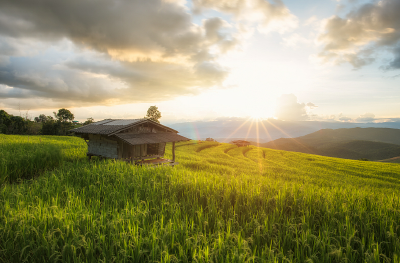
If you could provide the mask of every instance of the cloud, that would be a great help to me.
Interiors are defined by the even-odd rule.
[[[319,107],[313,103],[309,102],[305,105],[311,109],[313,109],[317,107]]]
[[[400,43],[394,50],[395,57],[393,61],[389,63],[389,65],[385,68],[388,69],[400,69]]]
[[[248,23],[256,22],[259,26],[258,29],[260,32],[267,33],[271,31],[276,31],[282,33],[297,27],[298,23],[298,19],[290,11],[281,0],[274,0],[270,1],[262,0],[193,0],[194,13],[200,13],[204,10],[209,9],[213,9],[222,12],[234,15],[237,20]]]
[[[285,120],[297,121],[302,120],[307,120],[309,117],[307,110],[310,109],[317,107],[316,105],[310,102],[306,104],[304,103],[299,103],[296,96],[293,94],[283,94],[278,98],[277,103],[276,113],[275,115],[278,119]]]
[[[3,105],[14,107],[16,99],[23,101],[22,105],[33,105],[33,107],[48,107],[26,102],[32,98],[50,105],[62,103],[65,107],[75,105],[85,106],[100,104],[107,105],[121,103],[160,101],[181,95],[196,94],[202,90],[215,86],[221,86],[229,71],[218,63],[219,56],[239,46],[241,42],[234,34],[235,29],[227,22],[219,18],[206,18],[200,26],[192,22],[192,17],[182,1],[168,0],[100,0],[96,1],[82,0],[59,1],[47,0],[23,0],[19,1],[3,0],[0,4],[0,97],[3,101]]]
[[[285,37],[283,39],[283,44],[289,47],[297,47],[301,45],[299,44],[307,44],[312,43],[312,40],[310,39],[308,39],[296,33],[294,34],[289,35],[291,36]]]
[[[59,54],[53,51],[51,56],[46,53],[39,56],[31,57],[11,58],[8,64],[0,65],[0,81],[4,85],[0,85],[0,98],[5,99],[3,103],[7,106],[16,107],[15,99],[25,100],[42,98],[59,102],[60,106],[65,105],[72,106],[95,105],[99,104],[106,105],[152,101],[163,99],[170,99],[183,94],[197,94],[202,90],[209,87],[220,85],[228,74],[228,70],[211,61],[197,63],[192,67],[175,63],[163,62],[154,62],[149,60],[133,62],[110,60],[107,55],[100,55],[95,52],[78,53],[73,57],[66,59],[60,58],[63,53]],[[44,108],[54,106],[54,103],[48,102],[43,105],[22,103],[24,107],[30,105],[30,109],[38,107]]]
[[[388,69],[398,69],[400,62],[400,51],[398,47],[400,43],[400,16],[397,14],[400,9],[400,1],[396,0],[381,0],[383,1],[365,4],[352,11],[343,18],[336,16],[329,18],[326,22],[324,32],[320,34],[319,39],[324,45],[324,48],[319,55],[324,61],[333,60],[338,64],[346,62],[351,63],[356,70],[375,61],[376,53],[382,50],[388,50],[395,55],[395,59],[385,67]]]
[[[162,56],[169,56],[177,52],[183,54],[190,54],[201,38],[201,31],[191,23],[191,17],[181,5],[157,0],[140,1],[136,0],[131,1],[123,0],[115,1],[101,0],[97,1],[77,0],[55,2],[51,0],[23,0],[19,1],[5,0],[0,2],[0,34],[16,38],[28,38],[52,41],[67,38],[77,44],[103,52],[111,54],[118,54],[122,51],[127,59],[135,59],[139,57],[149,57],[148,54]]]
[[[364,114],[359,116],[356,120],[358,122],[372,122],[376,120],[375,117],[375,115],[371,113],[366,113]]]
[[[343,113],[340,113],[338,117],[338,120],[344,122],[349,122],[353,120],[352,118],[347,116],[343,115]]]

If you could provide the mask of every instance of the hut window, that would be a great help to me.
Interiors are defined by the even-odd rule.
[[[160,144],[148,144],[147,153],[149,155],[158,155],[159,145]]]

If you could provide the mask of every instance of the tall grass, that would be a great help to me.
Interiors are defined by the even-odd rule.
[[[184,146],[176,148],[179,165],[174,168],[164,167],[156,169],[136,167],[119,161],[67,162],[55,170],[48,171],[36,179],[18,184],[7,184],[0,189],[0,259],[5,262],[364,262],[399,262],[400,248],[400,165],[352,161],[295,153],[255,148],[248,149],[234,148],[226,144],[206,148],[201,144]],[[171,149],[169,144],[166,152],[170,155]]]
[[[0,134],[0,184],[7,182],[14,182],[20,179],[30,179],[46,170],[60,166],[65,160],[75,160],[83,157],[85,153],[84,151],[82,141],[76,138],[68,137],[44,136],[32,136],[4,135]]]

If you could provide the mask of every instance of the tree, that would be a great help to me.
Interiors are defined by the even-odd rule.
[[[34,120],[35,122],[39,123],[43,123],[47,121],[47,116],[44,114],[40,114],[39,117],[35,117]]]
[[[154,106],[150,106],[147,112],[146,118],[156,122],[159,123],[160,123],[159,119],[162,117],[161,114],[161,113],[158,109],[158,107]]]
[[[63,108],[58,110],[58,113],[54,112],[53,113],[56,119],[62,122],[72,122],[74,118],[74,115],[67,109]]]
[[[67,109],[63,108],[59,109],[57,113],[53,111],[54,117],[54,118],[50,116],[47,116],[45,121],[42,126],[41,133],[44,135],[67,135],[69,129],[72,129],[74,125],[73,126],[72,120],[74,119],[74,115]]]
[[[94,121],[94,120],[91,116],[90,118],[86,118],[88,119],[83,123],[83,125],[87,125],[93,123]]]
[[[61,133],[61,122],[57,121],[56,121],[50,116],[48,116],[52,118],[48,118],[42,125],[41,132],[42,135],[60,135]]]
[[[8,128],[11,124],[11,119],[9,114],[3,110],[0,110],[0,133],[2,133],[7,134]]]

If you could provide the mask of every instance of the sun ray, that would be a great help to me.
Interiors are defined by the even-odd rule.
[[[262,155],[260,151],[260,149],[261,148],[257,148],[258,154],[259,154],[258,159],[258,160],[260,175],[263,171],[263,164]],[[256,133],[257,147],[259,147],[260,142],[259,137],[259,122],[256,122]]]
[[[251,119],[247,119],[244,123],[237,128],[226,138],[225,139],[223,142],[225,142],[230,138],[242,127]]]
[[[251,119],[251,123],[247,131],[247,133],[245,137],[245,140],[247,140],[252,127],[254,122],[254,119]]]
[[[268,137],[269,137],[270,141],[273,141],[273,139],[270,134],[268,130],[265,126],[263,122],[262,121],[260,122]]]
[[[310,148],[300,142],[287,133],[282,129],[268,120],[266,120],[267,122],[280,131],[287,136],[288,136],[288,138],[292,139],[298,144],[307,149],[312,153],[314,153],[314,151]]]

